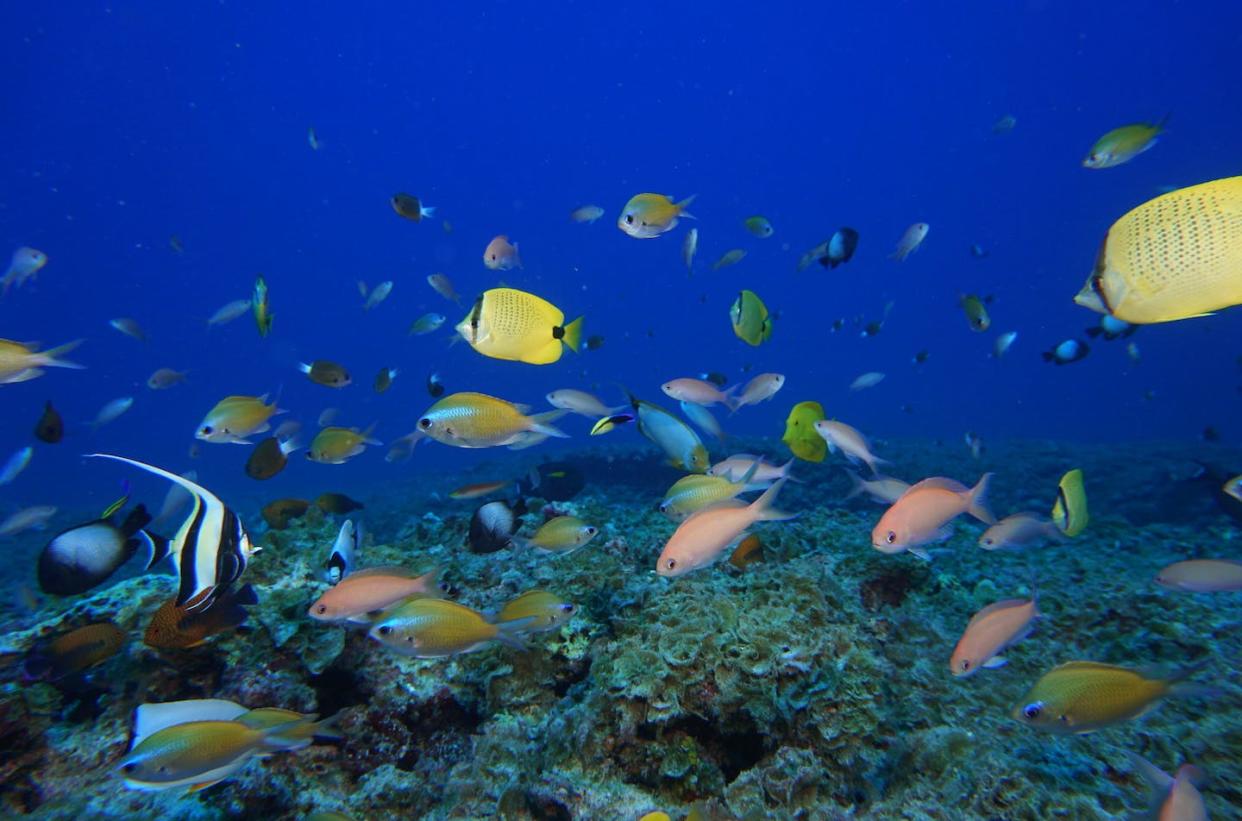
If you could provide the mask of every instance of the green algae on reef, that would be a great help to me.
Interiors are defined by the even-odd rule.
[[[1193,458],[1242,465],[1238,452],[1181,445],[1074,446],[1061,443],[993,442],[980,461],[959,446],[889,442],[894,474],[909,480],[936,473],[972,482],[983,470],[996,470],[995,511],[1047,508],[1057,477],[1072,465],[1085,470],[1094,518],[1086,533],[1067,544],[1024,553],[989,553],[974,546],[981,528],[965,522],[932,563],[880,554],[869,546],[870,529],[883,508],[860,500],[841,503],[849,484],[837,466],[799,464],[781,502],[802,518],[764,530],[766,560],[740,571],[724,563],[670,582],[652,573],[660,547],[674,528],[654,507],[676,474],[660,466],[651,450],[610,446],[570,455],[589,478],[583,493],[545,508],[599,523],[602,533],[588,546],[564,558],[517,549],[476,556],[462,546],[472,505],[433,499],[453,485],[447,477],[415,479],[364,511],[376,543],[364,548],[363,564],[438,565],[458,601],[490,612],[521,591],[540,586],[579,606],[562,629],[530,637],[528,652],[498,647],[446,659],[420,660],[393,656],[357,630],[312,622],[305,608],[323,588],[321,565],[340,520],[314,513],[283,532],[258,535],[263,548],[246,573],[261,598],[246,629],[187,651],[156,652],[141,643],[147,617],[173,589],[172,576],[143,575],[9,619],[4,650],[20,654],[39,636],[95,618],[113,618],[131,637],[125,651],[96,670],[86,694],[21,682],[10,664],[0,692],[0,808],[44,818],[297,818],[319,808],[365,817],[634,819],[657,808],[679,818],[696,802],[719,818],[1112,818],[1146,805],[1146,790],[1124,761],[1128,749],[1166,766],[1192,760],[1210,775],[1203,793],[1214,816],[1242,805],[1242,725],[1229,661],[1241,652],[1242,597],[1177,594],[1151,583],[1158,568],[1187,556],[1236,555],[1240,528],[1194,491]],[[191,796],[127,791],[111,769],[126,748],[131,710],[141,702],[208,696],[342,717],[343,741],[251,763],[233,779]],[[1227,690],[1212,702],[1170,700],[1142,719],[1090,735],[1062,738],[1036,733],[1009,719],[1006,711],[1044,669],[1077,657],[1125,664],[1182,663],[1211,657],[1202,679]],[[1026,594],[1033,579],[1040,587],[1042,618],[1034,634],[1007,652],[1011,664],[958,681],[947,670],[948,655],[973,611],[996,598]],[[546,509],[534,498],[527,531]]]

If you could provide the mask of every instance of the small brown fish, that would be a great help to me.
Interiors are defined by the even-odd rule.
[[[425,218],[433,216],[436,207],[423,205],[418,197],[405,193],[397,193],[390,198],[390,203],[395,212],[400,216],[415,222],[420,222]]]
[[[293,438],[281,440],[273,436],[265,439],[256,445],[245,465],[245,474],[251,478],[258,480],[264,480],[271,479],[282,471],[287,464],[287,455],[299,447],[297,440]]]
[[[356,510],[360,510],[364,508],[363,504],[343,494],[330,492],[321,494],[315,501],[316,506],[325,513],[331,514],[344,515]]]
[[[450,498],[461,500],[478,498],[492,494],[514,485],[514,481],[508,480],[462,485],[449,493]]]
[[[732,565],[739,569],[743,569],[752,564],[765,561],[762,541],[756,534],[750,534],[741,540],[733,551],[728,561]]]
[[[382,394],[388,390],[393,380],[398,375],[399,371],[397,368],[384,368],[379,371],[374,381],[374,391],[378,394]]]
[[[298,367],[300,371],[307,375],[311,380],[317,384],[333,388],[343,388],[353,383],[350,374],[344,367],[334,362],[323,360],[316,360],[309,364],[301,362]]]
[[[153,615],[144,636],[144,644],[159,649],[186,649],[199,646],[215,635],[230,631],[244,624],[248,615],[245,606],[258,605],[258,600],[250,584],[240,589],[217,599],[209,609],[195,613],[188,613],[176,606],[175,597],[165,602]]]
[[[284,530],[288,528],[291,521],[304,515],[310,507],[312,503],[300,499],[286,498],[276,500],[263,507],[261,512],[263,518],[270,528],[274,530]]]
[[[435,273],[427,277],[427,282],[438,294],[447,299],[456,303],[460,304],[461,299],[448,276],[442,273]]]
[[[23,672],[28,679],[54,681],[86,670],[107,660],[118,653],[126,641],[126,633],[111,622],[101,622],[80,627],[62,634],[40,647],[34,648],[27,656],[23,665]]]
[[[37,439],[46,443],[53,444],[60,442],[64,434],[64,421],[49,399],[45,404],[45,409],[34,429],[34,434]]]
[[[160,368],[151,374],[147,381],[148,388],[152,390],[164,390],[186,381],[186,372],[176,370],[169,368]]]

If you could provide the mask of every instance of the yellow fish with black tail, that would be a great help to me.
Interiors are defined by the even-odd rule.
[[[1089,278],[1074,300],[1079,305],[1128,323],[1151,324],[1204,316],[1242,302],[1242,184],[1242,176],[1234,176],[1172,191],[1141,204],[1116,221],[1105,236]]]
[[[251,304],[257,327],[261,337],[267,337],[270,332],[275,315],[271,313],[268,298],[268,288],[264,279],[261,275],[256,278]]]
[[[794,456],[809,462],[822,462],[827,454],[827,440],[815,429],[815,423],[827,419],[822,407],[819,402],[807,401],[799,403],[792,408],[786,420],[786,428],[782,440],[790,449]]]
[[[729,310],[734,334],[751,346],[757,346],[770,339],[772,332],[772,319],[765,304],[753,291],[743,289]]]
[[[1089,522],[1089,517],[1082,469],[1075,469],[1066,473],[1059,482],[1057,498],[1052,509],[1051,517],[1057,528],[1067,536],[1074,537],[1083,531]]]
[[[1167,115],[1157,123],[1137,123],[1124,126],[1109,131],[1096,142],[1082,162],[1083,167],[1094,169],[1101,169],[1113,167],[1126,163],[1154,146],[1169,119]]]
[[[583,318],[579,317],[565,326],[564,313],[554,305],[535,295],[511,288],[496,288],[484,292],[475,302],[470,312],[456,327],[457,332],[479,353],[492,358],[542,365],[559,361],[565,346],[577,353],[581,339]]]
[[[1205,661],[1162,675],[1154,672],[1089,661],[1072,661],[1058,666],[1044,674],[1012,711],[1011,716],[1029,726],[1059,734],[1084,734],[1138,717],[1154,707],[1159,700],[1168,695],[1209,696],[1217,693],[1213,688],[1178,683],[1206,665]]]

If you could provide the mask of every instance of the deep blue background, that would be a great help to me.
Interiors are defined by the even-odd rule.
[[[37,283],[0,300],[0,337],[54,344],[85,336],[73,358],[90,367],[0,388],[0,460],[25,443],[47,397],[79,424],[116,396],[137,396],[133,411],[94,435],[77,428],[59,447],[39,446],[31,470],[0,492],[0,514],[23,504],[73,502],[112,494],[119,469],[81,462],[77,454],[102,448],[181,470],[194,465],[212,487],[277,495],[350,488],[434,466],[469,465],[480,456],[429,445],[406,465],[385,464],[381,447],[340,468],[298,463],[259,490],[240,474],[245,448],[208,445],[194,464],[185,455],[198,420],[224,394],[274,392],[310,429],[322,407],[341,406],[344,424],[369,425],[387,442],[408,431],[429,403],[423,380],[435,368],[449,385],[539,405],[548,389],[597,385],[615,403],[617,380],[656,400],[661,380],[711,369],[741,379],[744,365],[788,374],[778,400],[730,419],[731,430],[780,436],[788,407],[807,398],[874,435],[1059,437],[1076,439],[1193,438],[1209,423],[1237,442],[1242,312],[1140,330],[1141,363],[1132,366],[1121,343],[1097,344],[1088,360],[1062,369],[1041,363],[1038,353],[1097,320],[1072,303],[1108,224],[1167,184],[1184,185],[1240,173],[1242,5],[1227,3],[974,3],[947,14],[939,3],[793,4],[783,11],[746,3],[621,6],[590,3],[374,4],[288,14],[256,4],[9,5],[1,14],[0,255],[27,243],[51,255]],[[407,324],[427,310],[464,315],[425,286],[427,273],[446,271],[467,299],[502,278],[481,266],[482,247],[498,232],[519,241],[527,267],[502,279],[546,297],[608,340],[604,348],[540,368],[486,359],[440,335],[406,338]],[[633,241],[614,228],[622,204],[640,191],[698,196],[701,255],[691,279],[680,265],[681,228],[657,240]],[[1090,172],[1079,161],[1105,130],[1173,115],[1162,143],[1127,166]],[[740,287],[754,288],[780,316],[771,343],[751,350],[730,333],[727,310]],[[203,321],[222,303],[247,296],[259,271],[271,285],[276,330],[263,341],[249,317],[208,332]],[[855,261],[834,271],[794,271],[798,256],[847,223],[863,235]],[[334,358],[352,369],[358,384],[339,394],[305,381],[295,361]],[[411,223],[393,215],[387,198],[398,189],[418,194],[454,226]],[[955,303],[960,292],[994,294],[992,332],[972,334]],[[888,300],[896,304],[880,337],[827,332],[836,317],[878,319]],[[886,258],[908,224],[930,222],[927,244],[903,265]],[[355,281],[396,280],[392,297],[370,315],[362,313]],[[190,370],[189,383],[160,394],[143,385],[158,366]],[[112,316],[137,317],[152,339],[144,346],[107,328]],[[1003,362],[988,358],[995,334],[1015,328],[1021,337]],[[387,395],[371,393],[374,372],[390,364],[404,371]],[[777,227],[769,241],[748,236],[741,220],[758,212]],[[594,226],[571,224],[567,212],[589,202],[607,210]],[[850,395],[852,378],[871,369],[889,374],[877,389]],[[733,246],[750,251],[741,265],[713,273],[709,263]],[[1011,135],[993,135],[991,124],[1010,112],[1018,121]],[[917,369],[909,358],[926,347],[932,359]],[[318,153],[306,145],[310,125],[323,143]],[[969,255],[975,241],[992,251],[983,261]],[[184,239],[183,256],[168,249],[172,233]],[[584,436],[585,419],[564,426]]]

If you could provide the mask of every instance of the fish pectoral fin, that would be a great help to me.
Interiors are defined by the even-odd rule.
[[[985,662],[982,666],[987,669],[997,669],[1005,666],[1009,662],[1003,656],[994,656]]]
[[[920,546],[915,546],[907,549],[909,553],[924,561],[931,561],[932,557],[930,553],[924,548]]]

